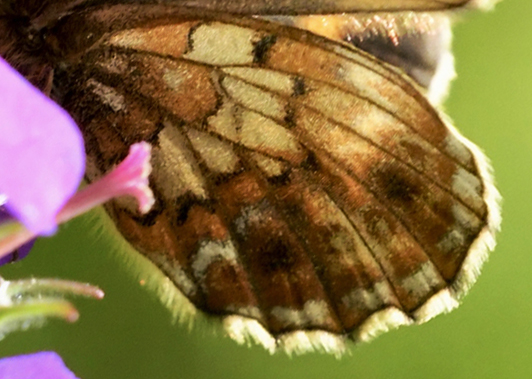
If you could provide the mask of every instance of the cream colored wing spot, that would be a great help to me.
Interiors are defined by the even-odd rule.
[[[160,190],[166,199],[174,199],[189,192],[200,198],[207,198],[206,184],[194,155],[187,144],[187,140],[181,133],[177,127],[169,122],[166,122],[164,129],[159,133],[159,145],[154,148],[152,153],[154,185]],[[176,169],[179,174],[175,175]]]
[[[366,140],[362,139],[351,133],[346,133],[345,129],[331,120],[325,118],[318,114],[306,113],[302,113],[296,120],[297,128],[302,131],[306,141],[312,142],[312,148],[318,148],[323,151],[326,151],[339,159],[346,161],[347,164],[356,164],[360,171],[365,171],[369,172],[375,161],[375,154],[379,155],[380,153],[377,148]]]
[[[125,103],[125,99],[123,95],[119,93],[115,89],[97,81],[91,78],[87,82],[87,87],[96,95],[102,100],[102,103],[108,105],[115,112],[126,111],[127,107]]]
[[[255,150],[268,152],[273,156],[279,156],[289,160],[294,160],[303,156],[303,150],[296,138],[281,125],[272,120],[254,112],[248,111],[243,111],[241,118],[240,142],[244,145]]]
[[[482,196],[484,189],[482,184],[479,178],[461,167],[458,166],[452,178],[452,192],[472,209],[479,213],[486,207]]]
[[[286,111],[287,101],[279,97],[275,96],[270,92],[259,88],[232,77],[227,76],[221,79],[221,85],[231,99],[236,102],[249,109],[254,110],[268,117],[278,120],[283,120],[286,116]]]
[[[447,233],[443,235],[436,245],[436,248],[444,254],[453,254],[464,246],[468,244],[471,237],[477,230],[480,230],[484,222],[480,219],[468,209],[460,204],[456,203],[452,205],[452,213],[455,220],[454,224],[450,225]]]
[[[195,277],[200,279],[200,281],[204,278],[205,272],[212,263],[218,260],[222,260],[234,265],[237,265],[237,258],[238,254],[231,240],[226,241],[205,241],[201,243],[199,249],[198,249],[191,266],[193,270]]]
[[[250,67],[225,67],[220,70],[227,74],[259,87],[266,88],[271,92],[281,94],[285,96],[290,96],[292,92],[294,84],[293,76],[273,70]]]
[[[261,220],[261,213],[260,204],[255,206],[247,206],[241,209],[239,214],[237,218],[236,218],[234,222],[236,233],[242,236],[246,234],[246,229],[251,225],[255,224],[259,224]]]
[[[373,287],[368,289],[362,288],[356,288],[342,298],[342,301],[346,307],[351,309],[375,311],[387,304],[391,304],[397,300],[388,282],[383,281],[375,283]]]
[[[208,117],[208,130],[228,140],[241,144],[250,149],[265,153],[270,156],[277,157],[293,162],[301,162],[305,156],[304,151],[297,139],[293,134],[281,125],[273,120],[255,112],[243,108],[235,104],[228,100],[225,100],[222,106],[215,115]]]
[[[282,161],[273,159],[262,154],[254,152],[250,153],[251,158],[267,178],[276,177],[282,175],[288,171],[290,167],[287,163]]]
[[[455,228],[451,228],[451,230],[442,237],[436,246],[438,250],[449,254],[455,252],[459,248],[463,246],[466,242],[466,236],[459,230]]]
[[[479,220],[478,216],[472,213],[469,209],[458,203],[454,203],[451,208],[453,216],[455,219],[455,225],[453,225],[452,229],[456,228],[456,230],[465,231],[479,230],[484,223],[482,220]]]
[[[443,143],[444,151],[459,162],[471,162],[473,158],[473,155],[466,145],[461,142],[454,134],[450,133],[445,139]]]
[[[418,298],[422,298],[432,293],[434,288],[441,286],[443,279],[434,265],[428,260],[426,263],[422,264],[418,271],[412,275],[403,279],[401,285],[403,289],[411,293]]]
[[[286,307],[274,307],[270,312],[272,316],[276,318],[280,323],[286,327],[291,326],[296,326],[299,328],[304,328],[310,324],[320,323],[325,324],[330,317],[331,317],[327,303],[322,300],[309,300],[304,304],[303,309],[298,310]]]
[[[230,141],[237,142],[240,140],[240,131],[241,125],[240,116],[244,109],[230,101],[225,100],[215,114],[208,117],[207,120],[207,130]]]
[[[240,166],[239,164],[240,160],[235,153],[231,144],[206,133],[193,128],[187,129],[187,136],[193,147],[200,155],[203,160],[210,170],[217,173],[226,174],[236,171]]]
[[[241,82],[227,79],[226,89],[235,97],[237,101],[248,107],[252,107],[252,109],[259,110],[259,109],[267,115],[278,119],[282,119],[284,110],[282,102],[269,95],[264,91],[255,89]],[[355,71],[353,71],[350,75],[345,73],[349,71],[344,66],[340,67],[336,73],[342,79],[347,76],[348,78],[355,77],[357,85],[363,88],[377,88],[382,87],[383,82],[380,73],[369,70],[361,64],[349,64],[350,70],[367,70],[361,75]],[[210,36],[214,35],[213,29],[222,28],[224,31],[227,26],[227,33],[232,34],[234,26],[226,24],[216,23],[212,24],[201,24],[193,33],[202,30]],[[240,69],[240,75],[255,78],[255,81],[260,81],[265,82],[265,78],[257,79],[261,77],[258,73],[246,72],[246,68],[237,67],[235,68],[226,68],[226,72],[232,72],[238,74]],[[246,40],[251,43],[248,47],[248,52],[253,50],[254,42],[260,39],[260,35],[255,35],[251,38],[249,33],[242,38],[236,38],[235,41],[241,41]],[[277,87],[286,92],[290,80],[285,74],[283,79],[278,74],[275,82],[282,83]],[[411,135],[408,142],[415,143],[419,146],[423,143],[415,140],[417,136],[411,133],[401,134],[402,130],[397,130],[396,134],[393,130],[388,133],[396,135]],[[361,116],[358,118],[363,120],[374,119],[371,117],[361,117],[364,112],[360,112]],[[318,111],[330,110],[336,107],[326,107],[326,109],[318,109]],[[430,173],[439,172],[429,168],[425,171]],[[375,110],[377,107],[363,106],[363,108]],[[239,28],[239,34],[244,33],[243,30],[249,30],[246,28]],[[360,81],[367,77],[370,82],[366,83]],[[272,86],[272,80],[267,80],[267,84]],[[380,93],[372,96],[374,97],[382,97]],[[335,96],[328,96],[334,102]],[[251,55],[247,53],[249,62],[251,59]],[[379,137],[379,132],[372,135]],[[319,99],[313,103],[320,104]],[[354,53],[353,56],[360,60]],[[313,95],[316,91],[310,91]],[[378,125],[387,123],[375,123]],[[408,154],[402,156],[408,158]],[[390,113],[386,114],[389,118]],[[327,92],[326,88],[323,92]],[[360,127],[365,128],[361,124]],[[239,43],[234,42],[239,46]],[[389,122],[390,126],[393,123]]]
[[[203,24],[192,30],[189,39],[190,48],[182,57],[194,61],[217,66],[238,65],[251,64],[254,60],[254,43],[258,42],[262,37],[261,33],[251,29],[223,23],[213,22],[214,23]]]

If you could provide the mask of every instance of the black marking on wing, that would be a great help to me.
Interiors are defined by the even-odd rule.
[[[177,226],[181,226],[187,221],[189,212],[192,207],[197,204],[201,205],[205,209],[207,209],[213,213],[214,213],[214,202],[211,200],[200,199],[192,193],[188,192],[183,195],[175,199],[175,210],[176,216],[175,220]]]
[[[293,91],[292,96],[297,97],[306,94],[307,92],[306,84],[304,78],[297,76],[294,79]]]
[[[267,181],[271,184],[277,186],[281,186],[286,185],[290,183],[290,174],[291,170],[289,169],[285,171],[282,174],[267,178]]]
[[[266,61],[268,53],[272,46],[276,43],[277,37],[276,35],[269,35],[264,37],[254,44],[253,53],[253,62],[260,65]]]
[[[291,268],[294,264],[295,260],[291,253],[290,243],[284,240],[282,236],[271,237],[265,244],[259,246],[259,255],[261,262],[261,266],[265,268],[267,271],[271,272],[280,271],[289,272]]]
[[[421,198],[422,189],[410,182],[406,176],[401,174],[401,170],[393,167],[389,164],[385,164],[374,170],[375,177],[378,187],[383,189],[385,197],[392,202],[399,201],[407,204],[412,202],[416,198]]]

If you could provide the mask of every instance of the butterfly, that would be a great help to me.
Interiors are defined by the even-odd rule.
[[[72,114],[83,132],[87,151],[87,181],[95,180],[123,158],[131,144],[145,139],[153,145],[153,172],[149,181],[157,199],[153,211],[141,216],[127,198],[108,203],[106,210],[125,239],[170,279],[172,287],[192,308],[222,319],[228,334],[238,341],[255,340],[271,351],[301,352],[314,349],[341,352],[346,340],[365,341],[391,328],[424,321],[454,308],[473,282],[493,243],[499,224],[498,195],[491,178],[489,163],[477,147],[458,133],[435,104],[441,96],[432,84],[442,75],[440,62],[450,57],[448,50],[449,24],[446,10],[480,4],[467,0],[321,1],[109,0],[0,0],[0,55]],[[352,12],[328,18],[307,15]]]

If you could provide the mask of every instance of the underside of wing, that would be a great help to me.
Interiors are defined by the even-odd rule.
[[[297,352],[317,347],[340,349],[344,337],[362,342],[394,326],[422,322],[453,307],[475,279],[499,223],[496,196],[484,158],[477,148],[446,124],[409,79],[365,53],[293,28],[256,20],[224,19],[162,24],[110,33],[78,61],[61,65],[56,81],[62,104],[72,113],[82,127],[87,143],[89,180],[95,179],[125,156],[130,144],[143,139],[153,143],[153,173],[150,179],[157,201],[153,212],[140,217],[128,200],[117,200],[108,207],[119,229],[133,246],[155,263],[194,305],[205,312],[223,317],[230,335],[243,341],[249,332],[272,351],[278,347]]]

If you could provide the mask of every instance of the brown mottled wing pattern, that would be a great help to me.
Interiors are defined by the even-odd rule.
[[[154,172],[150,179],[157,199],[154,211],[140,217],[126,200],[117,200],[107,208],[123,234],[138,250],[151,259],[200,310],[225,317],[229,332],[257,334],[268,348],[282,347],[296,351],[315,345],[338,349],[344,336],[363,341],[390,327],[424,321],[455,306],[456,300],[474,279],[497,224],[497,209],[492,208],[495,196],[482,154],[443,120],[405,76],[367,54],[299,30],[257,20],[220,17],[216,20],[164,20],[101,35],[100,42],[73,63],[65,63],[55,72],[62,104],[78,119],[87,140],[89,179],[95,179],[122,158],[133,141],[148,140],[153,144]],[[243,320],[254,320],[252,328],[238,329]]]

